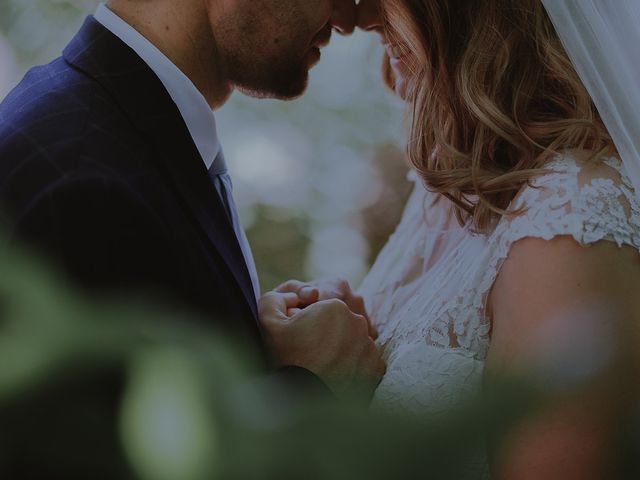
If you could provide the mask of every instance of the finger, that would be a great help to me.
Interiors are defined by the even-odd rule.
[[[289,280],[276,288],[276,292],[286,293],[284,292],[296,293],[300,299],[300,303],[306,305],[310,305],[317,302],[320,298],[320,294],[319,290],[308,283],[296,280]]]
[[[299,306],[299,299],[296,293],[284,293],[270,292],[261,297],[259,304],[260,315],[269,315],[274,313],[285,314],[289,308],[294,308]]]
[[[373,342],[371,335],[371,326],[369,321],[363,316],[349,311],[351,317],[354,321],[358,323],[359,332],[365,334],[369,337],[369,341]]]
[[[365,305],[364,298],[359,295],[350,295],[347,300],[347,304],[351,310],[368,318]]]
[[[350,298],[352,295],[352,291],[351,287],[349,283],[346,279],[340,278],[336,278],[338,279],[333,280],[334,284],[334,288],[339,294],[343,298]]]
[[[351,296],[352,295],[351,288],[348,281],[338,278],[332,278],[328,279],[323,279],[315,281],[314,284],[319,290],[319,300],[336,299],[340,299],[346,303]]]
[[[379,337],[379,332],[375,326],[369,322],[369,335],[373,340],[377,340]]]
[[[334,299],[321,300],[309,306],[304,310],[315,315],[327,315],[338,316],[345,319],[355,315],[350,310],[346,304],[342,301],[334,298]]]
[[[296,308],[290,308],[292,309],[288,309],[287,314],[289,317],[293,317],[302,312],[302,309]]]
[[[304,287],[308,285],[308,283],[296,280],[289,280],[276,288],[275,291],[281,293],[289,293],[291,292],[296,293]]]
[[[379,333],[376,327],[372,323],[369,317],[366,312],[364,305],[364,299],[360,296],[355,296],[350,299],[352,301],[346,304],[352,312],[365,319],[366,323],[367,323],[369,336],[371,339],[375,340],[379,337]]]
[[[335,0],[333,11],[330,22],[332,26],[341,34],[346,35],[353,33],[355,26],[357,17],[355,0]]]
[[[340,299],[336,298],[329,298],[331,299],[321,300],[315,304],[318,305],[322,305],[336,310],[344,313],[345,315],[351,313],[350,309],[348,307],[345,302]]]
[[[310,286],[304,286],[297,292],[301,303],[305,305],[310,305],[317,302],[320,297],[320,292],[317,288]]]
[[[258,316],[261,325],[265,327],[269,325],[285,322],[289,319],[288,311],[293,308],[297,308],[299,304],[299,297],[294,293],[284,293],[270,292],[259,299]]]
[[[280,294],[284,303],[288,309],[293,308],[299,306],[300,302],[300,300],[297,294],[295,293],[282,293],[284,294]]]

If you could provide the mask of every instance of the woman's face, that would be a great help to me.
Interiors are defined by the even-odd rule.
[[[385,48],[389,60],[389,65],[392,71],[394,82],[394,89],[401,98],[407,99],[408,87],[414,75],[417,59],[415,55],[406,47],[388,35],[389,30],[388,26],[384,24],[381,13],[381,0],[360,0],[358,7],[358,26],[362,29],[380,34],[382,44]]]

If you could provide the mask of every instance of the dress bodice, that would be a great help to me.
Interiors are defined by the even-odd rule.
[[[509,208],[517,214],[503,217],[489,233],[480,234],[458,223],[448,200],[429,191],[418,181],[397,230],[389,240],[360,289],[372,320],[380,334],[378,341],[383,348],[388,371],[374,394],[372,408],[422,415],[439,415],[457,406],[480,392],[484,364],[490,345],[491,320],[487,314],[487,298],[512,245],[523,238],[534,237],[549,240],[557,236],[571,236],[583,246],[603,240],[640,249],[640,205],[622,164],[616,157],[587,162],[567,153],[558,156],[549,163],[545,172],[529,182],[517,195]]]

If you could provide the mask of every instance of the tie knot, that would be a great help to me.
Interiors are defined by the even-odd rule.
[[[222,149],[220,149],[214,161],[209,169],[209,176],[213,177],[227,173],[227,168],[225,158]]]

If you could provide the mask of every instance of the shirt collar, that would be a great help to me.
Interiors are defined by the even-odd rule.
[[[217,134],[214,114],[204,97],[187,76],[154,45],[103,3],[98,6],[94,18],[132,49],[152,70],[160,80],[178,108],[208,171],[221,149]]]

